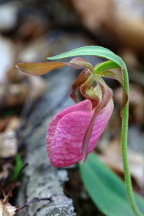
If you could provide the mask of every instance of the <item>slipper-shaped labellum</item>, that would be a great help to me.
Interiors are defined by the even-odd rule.
[[[47,136],[46,140],[47,144],[47,150],[50,161],[51,164],[56,167],[64,167],[69,166],[81,160],[82,158],[82,145],[85,134],[93,115],[94,111],[92,104],[90,100],[87,99],[83,101],[69,107],[65,109],[59,113],[54,117],[49,125],[47,132]],[[95,120],[92,131],[88,146],[88,154],[93,151],[94,148],[105,128],[110,118],[113,111],[113,103],[112,98],[107,105],[99,112]]]

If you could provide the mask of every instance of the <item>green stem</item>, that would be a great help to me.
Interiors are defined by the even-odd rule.
[[[125,179],[125,183],[127,192],[131,207],[136,216],[144,216],[140,211],[136,203],[136,202],[133,191],[132,186],[130,173],[128,160],[127,149],[127,144],[128,126],[128,120],[129,106],[127,101],[127,105],[123,108],[122,115],[122,121],[121,138],[121,148],[122,154],[123,164]],[[127,93],[128,93],[129,88],[128,85],[128,78],[127,71],[123,71],[126,72],[124,77],[125,81],[124,83],[124,87]]]

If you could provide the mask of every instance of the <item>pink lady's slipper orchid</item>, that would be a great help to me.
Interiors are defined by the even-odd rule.
[[[118,80],[121,84],[123,86],[122,72],[117,64],[112,61],[107,61],[103,63],[99,64],[94,67],[88,62],[82,58],[77,57],[68,62],[55,62],[33,63],[20,63],[16,66],[23,71],[29,74],[34,75],[41,75],[55,69],[60,68],[66,65],[78,69],[84,69],[80,75],[77,80],[73,83],[72,88],[73,90],[71,96],[77,104],[69,107],[65,109],[55,116],[50,123],[48,127],[46,138],[46,146],[48,154],[49,159],[51,164],[56,167],[64,167],[69,166],[81,160],[84,162],[89,154],[94,148],[97,143],[107,124],[111,116],[113,111],[113,107],[112,90],[110,89],[102,78],[102,77],[106,77]],[[84,101],[78,103],[77,92],[78,89],[85,99]],[[124,107],[127,100],[127,96],[123,87],[123,102],[122,107]]]
[[[84,66],[85,68],[73,85],[72,84],[73,91],[71,95],[74,100],[77,101],[77,97],[75,93],[78,87],[80,89],[80,93],[87,99],[82,102],[76,104],[65,109],[55,116],[50,123],[47,132],[46,143],[47,143],[46,147],[51,164],[56,167],[64,167],[69,166],[81,160],[84,162],[90,152],[92,152],[94,148],[105,128],[111,116],[113,109],[112,91],[107,85],[102,78],[98,76],[94,78],[91,72],[92,66],[84,60],[80,58],[75,58],[68,64],[74,66],[72,67]],[[95,87],[94,82],[98,83]]]
[[[81,160],[84,162],[89,154],[94,148],[107,124],[113,111],[113,107],[112,90],[110,89],[102,78],[103,77],[117,80],[122,85],[122,100],[121,113],[122,119],[121,142],[121,146],[123,163],[126,189],[133,213],[138,216],[142,216],[143,215],[139,209],[135,201],[135,197],[132,190],[131,180],[128,161],[127,150],[128,114],[128,102],[129,82],[127,69],[125,64],[121,58],[106,48],[98,46],[85,46],[48,58],[50,60],[56,60],[71,57],[77,57],[68,62],[50,62],[28,63],[18,63],[16,66],[22,71],[31,75],[42,75],[48,73],[49,71],[57,69],[67,65],[74,68],[83,70],[78,79],[73,83],[71,96],[74,101],[78,103],[77,93],[76,95],[78,89],[82,95],[86,100],[85,100],[67,108],[62,111],[54,117],[48,127],[46,139],[48,156],[52,165],[58,167],[62,167],[69,166]],[[82,56],[84,55],[91,55],[101,57],[107,60],[93,67],[88,61],[76,56]],[[89,190],[88,184],[86,184],[87,189]]]
[[[92,107],[92,102],[87,99],[83,101],[69,107],[65,109],[58,114],[54,117],[49,125],[47,132],[47,139],[46,137],[48,155],[50,160],[51,164],[56,167],[64,167],[69,166],[81,160],[82,158],[82,145],[85,134],[93,115],[94,111]],[[113,109],[113,102],[111,99],[108,104],[99,112],[94,122],[91,137],[89,141],[88,148],[88,154],[93,151],[94,148],[105,128],[111,116]]]

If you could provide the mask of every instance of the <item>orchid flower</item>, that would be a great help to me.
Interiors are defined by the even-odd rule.
[[[88,62],[84,59],[79,57],[74,57],[70,62],[66,63],[55,62],[55,67],[60,67],[66,65],[72,67],[76,69],[83,69],[80,75],[72,85],[73,92],[72,90],[71,96],[75,102],[79,102],[76,93],[78,89],[80,92],[86,100],[85,100],[65,109],[55,116],[50,123],[48,127],[46,139],[46,146],[51,165],[58,167],[64,167],[72,165],[80,160],[85,161],[89,153],[93,150],[105,128],[112,114],[113,108],[112,90],[110,89],[102,78],[102,76],[117,78],[122,84],[121,75],[121,71],[118,71],[117,65],[109,61],[108,62],[108,68],[112,63],[112,66],[117,68],[112,68],[110,72],[107,70],[105,71],[101,70],[101,64],[94,67]],[[48,63],[39,63],[42,72],[45,71],[42,66]],[[33,68],[35,74],[36,72],[35,67],[34,67],[36,63],[33,63]],[[107,62],[102,64],[105,64],[105,69],[107,69]],[[94,71],[99,70],[99,74]],[[20,65],[21,68],[24,65]],[[48,66],[51,68],[51,65]],[[50,64],[51,62],[47,62]]]
[[[52,70],[60,68],[64,66],[69,66],[78,69],[83,69],[81,74],[72,86],[73,91],[72,92],[71,97],[78,103],[65,109],[55,116],[50,123],[47,132],[47,136],[46,140],[47,144],[47,149],[51,164],[57,167],[69,166],[81,160],[84,162],[89,154],[94,148],[106,126],[113,112],[113,107],[112,90],[108,87],[103,78],[104,77],[115,79],[122,85],[122,100],[121,113],[122,119],[121,142],[121,146],[126,188],[131,207],[136,216],[143,216],[137,206],[132,189],[131,180],[128,162],[127,151],[128,118],[128,95],[129,87],[128,74],[126,66],[122,59],[111,51],[105,48],[97,46],[85,46],[48,58],[50,60],[55,60],[70,57],[76,57],[69,62],[54,62],[32,63],[18,63],[17,67],[24,72],[31,75],[42,75],[47,73]],[[107,59],[106,61],[93,67],[89,62],[79,57],[85,55],[93,55]],[[85,99],[84,101],[78,102],[77,93],[78,89]]]
[[[47,132],[47,137],[46,141],[47,145],[47,150],[51,164],[57,167],[64,167],[69,166],[81,160],[84,162],[89,154],[94,148],[98,140],[105,128],[109,120],[113,110],[112,91],[106,84],[99,76],[94,76],[94,78],[92,73],[93,69],[92,65],[85,60],[79,57],[71,60],[67,65],[77,68],[85,68],[82,72],[79,77],[72,86],[73,90],[71,97],[76,101],[78,100],[75,93],[76,89],[80,86],[80,91],[82,95],[87,99],[82,102],[78,103],[77,104],[67,108],[55,116],[49,125]],[[97,82],[97,86],[93,87],[94,82]]]

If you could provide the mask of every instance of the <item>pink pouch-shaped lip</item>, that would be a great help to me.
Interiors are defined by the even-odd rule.
[[[81,102],[71,106],[65,109],[56,115],[52,120],[49,125],[47,132],[47,136],[46,140],[47,146],[47,150],[50,161],[51,164],[56,167],[64,167],[69,166],[81,160],[82,158],[82,144],[85,133],[93,114],[92,103],[88,99]],[[90,153],[94,148],[97,142],[105,128],[108,122],[113,110],[113,103],[111,99],[106,107],[102,109],[96,117],[88,147],[88,153]]]

